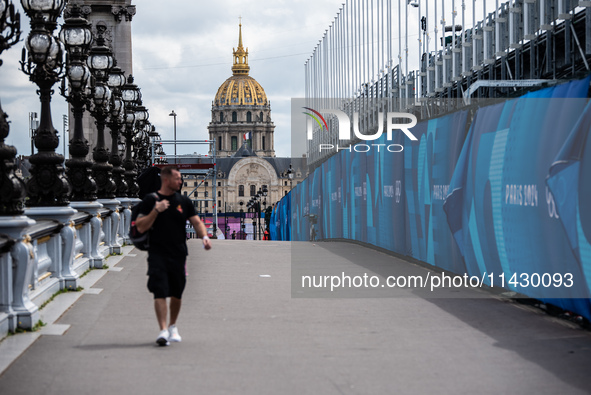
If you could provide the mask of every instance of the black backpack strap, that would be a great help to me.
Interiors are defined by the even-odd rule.
[[[154,199],[154,203],[160,200],[159,196],[156,192],[152,192],[152,193],[147,194],[145,198],[144,199],[147,197],[150,197]]]
[[[155,205],[160,199],[159,195],[155,192],[153,192],[149,194],[146,196],[150,196],[154,198],[154,202],[153,202],[151,207],[153,208]]]
[[[140,215],[142,216],[146,214],[140,214],[140,211],[143,210],[143,207],[147,207],[146,205],[150,204],[149,201],[149,197],[153,197],[154,198],[154,202],[153,202],[151,207],[153,208],[156,202],[160,200],[159,195],[155,192],[154,192],[147,194],[142,200],[142,201],[135,206],[138,213],[136,216]],[[142,209],[139,209],[141,205]],[[132,214],[132,218],[134,218],[133,216]]]

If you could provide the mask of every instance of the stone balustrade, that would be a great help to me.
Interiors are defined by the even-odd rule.
[[[76,289],[81,275],[90,268],[102,268],[107,255],[121,253],[121,247],[128,241],[129,213],[132,199],[126,199],[123,204],[118,200],[112,200],[104,203],[88,202],[93,204],[73,204],[77,209],[70,207],[50,207],[27,209],[24,216],[0,217],[0,338],[17,329],[31,329],[39,321],[39,307],[57,292],[64,289]]]

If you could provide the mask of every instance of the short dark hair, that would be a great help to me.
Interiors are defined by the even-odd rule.
[[[175,171],[179,171],[178,168],[177,168],[173,166],[167,166],[162,169],[160,174],[161,178],[170,178],[172,175],[174,170]]]

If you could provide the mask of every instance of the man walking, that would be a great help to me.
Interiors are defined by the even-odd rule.
[[[161,187],[158,191],[158,200],[151,194],[147,195],[142,202],[136,224],[138,231],[142,233],[150,230],[150,245],[148,251],[148,290],[154,294],[154,304],[156,315],[160,330],[156,343],[162,346],[169,345],[169,341],[180,342],[181,337],[176,326],[176,322],[180,311],[182,294],[186,283],[186,258],[188,254],[186,243],[186,233],[185,224],[188,219],[196,231],[197,237],[202,238],[204,248],[209,251],[211,244],[205,226],[196,214],[194,206],[189,198],[179,193],[182,183],[181,173],[175,168],[165,167],[161,172]],[[170,309],[169,327],[166,323],[169,309]],[[170,296],[170,303],[168,308],[166,300]]]

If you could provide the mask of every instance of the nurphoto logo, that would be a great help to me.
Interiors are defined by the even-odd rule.
[[[343,111],[331,109],[323,109],[317,111],[309,107],[302,107],[310,112],[303,113],[309,116],[306,126],[307,137],[308,141],[313,139],[313,124],[312,120],[315,120],[321,131],[324,129],[329,132],[329,127],[322,113],[334,115],[338,121],[338,139],[344,141],[351,140],[351,128],[356,138],[361,140],[372,141],[376,140],[382,136],[384,131],[384,112],[378,112],[378,130],[373,134],[362,134],[359,129],[359,113],[354,111],[352,126],[348,115]],[[415,115],[407,113],[386,112],[386,138],[388,142],[392,141],[393,131],[398,130],[402,131],[410,140],[415,141],[419,140],[409,130],[417,124],[417,119]],[[337,151],[344,150],[359,152],[367,152],[374,148],[380,151],[380,148],[384,148],[389,152],[401,152],[405,148],[400,144],[363,144],[363,143],[341,147],[339,145],[323,143],[319,145],[319,152],[335,150]],[[396,123],[393,121],[401,119],[407,119],[411,122],[401,123]]]

